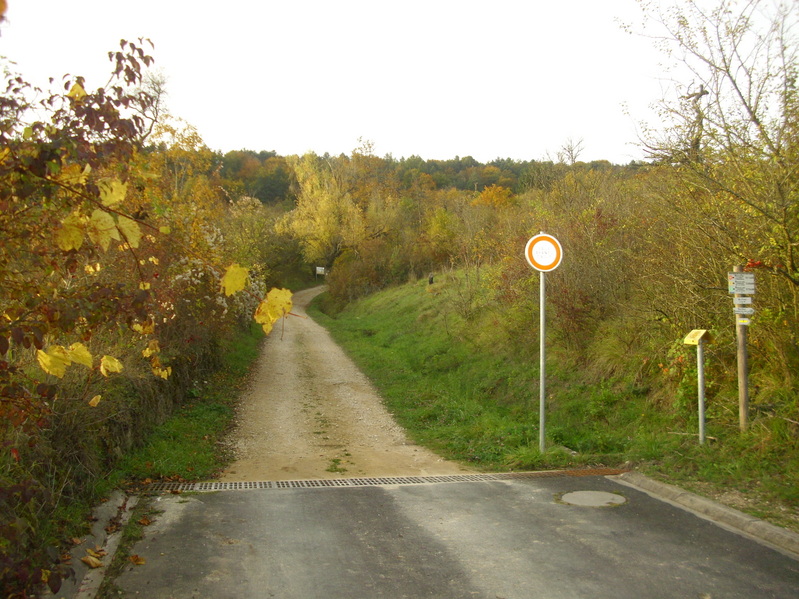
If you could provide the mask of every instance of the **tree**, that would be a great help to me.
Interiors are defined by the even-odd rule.
[[[799,155],[799,98],[796,81],[799,74],[799,48],[796,35],[799,24],[799,1],[780,3],[764,0],[725,0],[709,12],[696,0],[686,0],[665,12],[646,7],[647,14],[664,29],[659,39],[680,65],[673,95],[662,102],[660,114],[667,127],[662,131],[648,130],[643,141],[655,162],[672,165],[678,192],[670,191],[670,197],[680,196],[676,211],[696,219],[705,242],[710,243],[740,262],[753,261],[799,288],[799,171],[796,166]]]
[[[280,222],[278,229],[290,233],[299,240],[306,260],[311,264],[320,264],[329,268],[346,247],[353,247],[364,236],[365,226],[362,213],[347,190],[337,159],[325,160],[314,154],[307,154],[302,157],[292,159],[292,166],[296,176],[298,189],[296,208]]]
[[[558,152],[557,155],[559,162],[565,163],[571,166],[575,165],[579,157],[583,150],[583,139],[575,140],[569,137]]]

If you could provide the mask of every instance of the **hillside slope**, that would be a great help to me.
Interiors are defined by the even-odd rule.
[[[629,466],[799,531],[799,465],[795,437],[776,438],[755,420],[749,431],[742,433],[709,415],[707,427],[710,442],[698,445],[695,409],[667,396],[670,390],[640,376],[639,367],[631,363],[627,373],[596,379],[597,368],[554,340],[548,340],[547,388],[547,451],[542,455],[538,448],[538,361],[537,330],[520,340],[503,323],[504,315],[488,307],[492,302],[474,302],[469,300],[469,274],[462,271],[441,274],[433,286],[424,280],[389,289],[362,299],[336,313],[323,294],[309,312],[327,328],[377,386],[393,414],[415,442],[430,447],[442,455],[486,469],[522,470],[583,465]]]

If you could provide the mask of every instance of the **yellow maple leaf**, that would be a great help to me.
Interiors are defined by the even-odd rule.
[[[61,226],[57,229],[55,235],[56,243],[63,251],[69,251],[73,249],[78,250],[82,245],[84,237],[83,232],[84,218],[79,214],[74,212],[61,221]]]
[[[79,102],[85,98],[87,94],[85,90],[79,83],[75,83],[67,94],[67,96]]]
[[[99,245],[106,252],[112,239],[119,241],[121,240],[113,218],[110,214],[97,208],[92,214],[87,231],[89,238],[95,243]]]
[[[273,288],[261,302],[257,308],[254,315],[254,319],[257,323],[261,324],[265,334],[269,334],[273,328],[274,323],[280,318],[288,315],[292,307],[292,292],[287,289],[281,289]]]
[[[98,186],[100,193],[100,198],[103,205],[110,207],[122,202],[125,198],[127,190],[127,183],[124,183],[115,178],[111,179],[104,179],[98,182]]]
[[[153,334],[154,330],[154,322],[150,319],[142,323],[135,323],[130,326],[135,331],[143,335]]]
[[[117,373],[122,371],[123,367],[122,363],[116,358],[108,355],[104,355],[101,360],[100,366],[100,370],[103,375],[107,377],[109,373]]]
[[[84,344],[78,342],[72,344],[67,352],[69,359],[73,362],[81,364],[90,368],[92,367],[93,358],[91,354]]]
[[[96,407],[99,403],[101,399],[101,395],[96,395],[87,403],[92,407]]]
[[[142,352],[143,357],[147,358],[159,352],[160,352],[159,340],[152,340],[148,343],[148,347],[144,350]]]
[[[226,272],[221,281],[221,288],[225,295],[229,296],[245,288],[248,274],[248,269],[237,264],[234,264],[227,268]]]
[[[168,367],[164,369],[158,366],[152,368],[153,374],[165,380],[168,379],[172,372],[172,368]]]
[[[264,325],[264,329],[267,334],[270,332],[272,324],[289,313],[292,307],[292,292],[287,289],[281,289],[273,288],[261,302],[257,308],[253,319],[258,323]],[[269,324],[269,330],[265,327]]]
[[[61,379],[65,374],[66,369],[71,362],[68,351],[62,346],[55,345],[47,348],[46,352],[42,350],[37,350],[37,360],[41,368],[47,373],[55,376]]]
[[[126,239],[129,245],[133,248],[138,248],[140,240],[142,236],[141,230],[138,223],[134,220],[124,216],[120,216],[118,220],[118,227]]]
[[[163,234],[170,234],[171,232],[171,228],[168,226],[160,226],[159,228],[159,232]]]
[[[73,163],[63,168],[57,177],[58,181],[67,185],[77,185],[85,183],[92,168],[87,164],[83,169],[78,163]]]

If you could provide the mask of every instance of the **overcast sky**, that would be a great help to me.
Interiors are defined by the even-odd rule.
[[[118,49],[119,39],[151,38],[156,67],[166,75],[169,113],[194,125],[212,150],[273,150],[284,156],[308,151],[350,154],[361,138],[374,142],[376,155],[444,159],[470,155],[482,162],[508,157],[520,160],[554,158],[567,140],[583,140],[582,161],[603,159],[622,164],[644,157],[637,145],[637,123],[651,119],[649,108],[662,94],[661,56],[648,39],[623,32],[618,22],[640,22],[641,13],[636,0],[395,0],[224,0],[216,2],[175,0],[120,2],[112,0],[8,0],[7,22],[0,27],[0,54],[17,63],[16,69],[31,82],[46,86],[47,76],[84,75],[89,89],[104,85],[110,72],[107,51]]]

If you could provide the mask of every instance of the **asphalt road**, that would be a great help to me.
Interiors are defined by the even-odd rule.
[[[513,479],[515,480],[362,486],[351,488],[286,488],[163,495],[153,501],[161,513],[132,551],[145,559],[146,565],[130,567],[115,581],[123,596],[152,599],[223,598],[458,598],[502,599],[651,598],[799,598],[799,561],[641,491],[602,476]],[[593,507],[608,498],[622,503],[608,507]],[[594,491],[592,495],[568,493]]]

